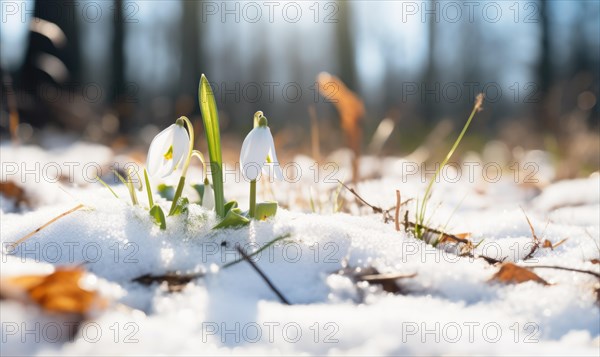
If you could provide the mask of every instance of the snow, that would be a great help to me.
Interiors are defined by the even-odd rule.
[[[218,222],[213,212],[192,204],[184,215],[168,218],[165,232],[152,223],[145,208],[130,206],[126,189],[121,184],[111,186],[122,199],[116,199],[103,186],[87,182],[78,170],[71,185],[52,182],[17,181],[33,199],[31,207],[14,207],[9,197],[1,197],[2,278],[24,274],[47,274],[58,266],[82,265],[88,272],[86,284],[111,299],[111,305],[84,323],[73,341],[68,341],[64,330],[57,340],[49,327],[66,324],[60,317],[47,315],[36,307],[5,299],[0,306],[2,321],[2,353],[9,355],[300,355],[508,355],[597,355],[600,347],[600,312],[594,290],[599,282],[591,275],[551,269],[533,270],[552,285],[546,286],[530,282],[512,286],[489,281],[498,269],[481,259],[455,256],[450,249],[437,249],[382,221],[382,216],[356,204],[350,193],[343,191],[349,212],[333,214],[331,193],[339,184],[312,176],[310,157],[295,159],[304,174],[299,181],[269,184],[281,205],[275,218],[238,229],[210,230]],[[526,265],[556,265],[599,272],[600,266],[589,261],[600,256],[600,178],[596,176],[550,184],[538,193],[505,177],[497,183],[460,181],[455,183],[443,182],[436,186],[430,207],[438,205],[430,224],[447,227],[450,232],[471,232],[477,253]],[[385,209],[395,205],[395,190],[400,188],[403,200],[421,196],[426,183],[417,175],[404,177],[401,158],[366,157],[360,171],[372,178],[355,186],[362,198]],[[4,163],[99,162],[105,168],[116,158],[108,148],[79,142],[71,148],[49,151],[34,147],[0,147],[3,180],[10,180]],[[417,274],[397,281],[407,294],[393,294],[338,272],[344,268],[363,269],[374,267],[381,273]],[[284,306],[249,264],[243,261],[226,268],[224,264],[240,259],[236,244],[251,252],[277,238],[288,235],[252,259],[292,304]],[[170,272],[202,274],[179,292],[169,292],[166,283],[145,286],[131,280],[146,274],[159,275]],[[554,250],[540,249],[530,261],[522,261],[531,248],[532,236],[524,212],[528,215],[538,237],[556,243],[567,237],[567,241]],[[237,199],[243,209],[247,208],[248,184],[231,180],[226,182],[226,197]],[[86,206],[44,228],[14,250],[6,246],[80,203]],[[311,213],[307,205],[310,186],[321,205],[321,213]],[[259,185],[259,199],[272,199],[268,185]],[[191,167],[188,178],[200,182],[201,171]],[[142,205],[148,205],[144,191],[138,194]],[[406,205],[414,218],[415,200]],[[334,177],[340,179],[348,170],[342,167]],[[157,198],[157,202],[168,210],[168,202]],[[333,156],[345,160],[343,151]],[[168,182],[177,182],[176,174]]]

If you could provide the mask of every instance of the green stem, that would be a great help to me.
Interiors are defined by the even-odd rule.
[[[252,180],[251,182],[250,180],[250,200],[249,215],[251,219],[253,219],[255,214],[256,204],[256,180]]]
[[[145,182],[148,198],[150,208],[152,208],[154,205],[153,197],[149,179],[148,174],[146,169],[144,169],[144,176]]]
[[[176,209],[178,200],[181,196],[185,183],[185,176],[181,176],[173,199],[171,207],[169,212],[169,216],[173,215]]]
[[[433,177],[429,183],[426,189],[420,209],[417,222],[421,224],[424,222],[425,214],[427,203],[431,195],[431,190],[433,185],[442,169],[447,163],[451,157],[454,153],[460,143],[477,111],[478,111],[480,107],[480,103],[477,103],[474,107],[467,121],[458,137],[454,143],[451,149],[447,154],[441,165],[437,169]],[[416,227],[418,232],[420,231],[420,227]]]

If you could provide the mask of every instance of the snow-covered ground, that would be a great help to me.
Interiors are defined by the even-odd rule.
[[[489,280],[501,268],[478,258],[456,256],[453,246],[433,247],[383,221],[382,215],[358,204],[350,193],[343,189],[344,213],[332,212],[337,181],[347,175],[343,152],[331,158],[342,166],[322,164],[317,170],[310,158],[296,157],[286,182],[259,185],[259,197],[278,200],[281,205],[276,217],[238,229],[212,230],[217,221],[213,212],[192,204],[186,214],[167,218],[167,229],[162,231],[153,223],[145,209],[130,205],[125,187],[112,185],[120,200],[98,183],[92,184],[93,168],[105,168],[116,162],[126,163],[128,158],[116,157],[105,147],[79,143],[67,148],[48,151],[33,147],[1,147],[2,181],[14,181],[26,191],[27,202],[16,205],[13,198],[2,196],[0,208],[2,254],[1,279],[27,274],[48,274],[57,267],[81,265],[87,272],[85,287],[101,292],[111,303],[105,309],[90,312],[71,342],[66,332],[67,318],[44,312],[38,306],[7,298],[1,303],[2,355],[209,355],[220,354],[259,355],[301,354],[316,355],[597,355],[600,348],[600,313],[598,303],[599,280],[590,274],[552,269],[532,269],[551,285],[534,283],[506,284]],[[600,176],[556,182],[539,189],[515,179],[515,171],[506,171],[497,179],[474,169],[473,178],[463,172],[458,180],[451,170],[446,172],[447,180],[436,185],[429,212],[433,212],[430,225],[455,233],[469,232],[476,246],[475,253],[524,265],[550,265],[600,272],[600,265],[591,261],[600,257]],[[386,209],[396,205],[395,189],[401,191],[403,201],[412,198],[400,214],[408,208],[413,221],[416,200],[424,191],[426,181],[403,159],[363,157],[361,168],[363,176],[372,178],[351,186],[368,202]],[[251,253],[278,237],[284,237],[252,258],[291,305],[284,304],[245,260],[224,268],[224,264],[240,259],[236,245]],[[180,292],[170,292],[167,283],[146,285],[131,280],[147,274],[160,276],[168,273],[197,274]],[[357,275],[375,268],[380,274],[402,274],[397,293],[385,292],[380,285],[355,280]],[[244,210],[247,206],[248,185],[226,176],[226,198],[237,199]],[[529,261],[522,261],[531,249],[532,236],[524,211],[540,239],[556,243],[567,238],[557,249],[540,248]],[[86,206],[47,226],[13,250],[8,245],[80,203]],[[58,163],[63,180],[51,180],[53,169],[47,163]],[[189,181],[200,181],[201,171],[190,169]],[[23,179],[23,170],[38,162],[42,164]],[[142,205],[148,205],[144,192],[138,193]],[[68,176],[68,164],[79,163]],[[318,213],[309,210],[311,197]],[[294,169],[303,173],[292,180]],[[538,172],[551,176],[544,166]],[[160,201],[166,210],[169,202]]]

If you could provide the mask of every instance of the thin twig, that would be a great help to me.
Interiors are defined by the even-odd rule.
[[[532,224],[530,220],[522,207],[521,206],[521,210],[522,210],[525,217],[530,228],[533,240],[533,245],[530,251],[523,259],[524,261],[527,260],[531,259],[539,248],[540,246],[540,241],[536,234]]]
[[[14,249],[20,244],[31,237],[32,236],[48,226],[61,218],[80,209],[84,207],[84,205],[83,204],[79,204],[73,208],[57,216],[28,234],[21,238],[15,242],[10,244],[11,249]]]
[[[400,191],[398,190],[396,190],[396,199],[395,216],[395,227],[396,231],[400,231],[400,225],[399,216],[401,204],[401,198]]]
[[[239,246],[238,246],[236,247],[238,251],[242,256],[252,267],[261,277],[267,284],[271,289],[279,298],[281,302],[287,305],[292,305],[273,284],[268,278],[250,258]]]
[[[430,233],[440,235],[440,240],[444,238],[446,238],[460,243],[469,244],[471,243],[471,241],[467,239],[461,238],[455,235],[441,231],[437,229],[432,228],[422,225],[420,225],[423,230],[425,230],[426,233]],[[413,228],[417,225],[415,224],[417,223],[411,222],[406,219],[404,225],[405,223],[406,228]],[[407,218],[407,216],[404,217]]]
[[[599,279],[600,279],[600,274],[592,271],[565,267],[558,266],[540,265],[536,265],[532,266],[522,266],[525,268],[542,268],[555,269],[568,271],[575,272],[583,273],[592,275]]]
[[[394,281],[398,279],[412,278],[416,276],[416,273],[408,274],[392,273],[387,274],[374,274],[366,275],[358,277],[358,280],[362,281],[366,281],[372,283],[380,283],[386,281]]]
[[[288,233],[281,236],[279,236],[272,240],[268,242],[263,246],[259,249],[248,256],[248,257],[252,257],[258,254],[275,243],[283,239],[289,238],[292,234]],[[246,259],[243,257],[241,258],[225,264],[221,267],[224,269],[232,266]]]
[[[395,209],[398,207],[396,206],[392,207],[386,210],[380,207],[376,206],[373,205],[369,203],[363,198],[352,188],[348,186],[341,181],[337,180],[340,184],[341,185],[354,195],[361,203],[369,207],[373,210],[374,213],[380,213],[384,215],[385,222],[389,221],[390,217],[388,217],[390,211]],[[411,201],[412,201],[412,198],[400,203],[400,207],[406,204]]]
[[[352,188],[351,188],[339,180],[337,180],[342,186],[348,190],[361,202],[365,205],[370,207],[373,211],[375,213],[384,213],[384,210],[380,207],[375,206],[371,204],[366,201]]]

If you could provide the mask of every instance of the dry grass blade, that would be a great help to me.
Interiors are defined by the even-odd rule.
[[[84,204],[79,204],[73,208],[57,216],[28,234],[21,238],[15,242],[8,245],[9,248],[14,250],[17,246],[25,241],[43,229],[60,219],[82,208],[84,208]]]
[[[537,236],[534,229],[532,224],[529,218],[525,212],[523,208],[521,208],[531,231],[532,237],[532,243],[533,243],[532,247],[530,251],[523,259],[523,260],[527,260],[532,258],[536,251],[540,248],[541,242],[539,238]]]
[[[396,190],[396,198],[395,217],[395,227],[396,231],[400,231],[400,222],[399,218],[401,203],[401,198],[400,191],[398,190]]]
[[[599,273],[592,271],[565,267],[559,266],[539,265],[534,265],[536,266],[529,266],[528,268],[534,269],[538,268],[547,269],[553,269],[582,273],[592,275],[599,279],[600,279],[600,273]]]

